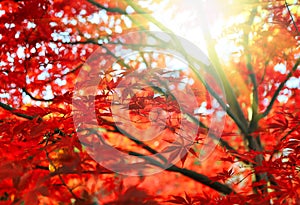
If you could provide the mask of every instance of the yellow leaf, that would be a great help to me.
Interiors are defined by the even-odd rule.
[[[49,171],[51,172],[55,172],[55,167],[51,164],[49,164]]]

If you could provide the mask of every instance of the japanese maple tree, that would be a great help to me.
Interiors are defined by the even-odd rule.
[[[185,1],[77,0],[5,0],[0,2],[0,165],[0,204],[209,204],[298,204],[300,200],[300,97],[299,3],[295,1],[236,1],[214,0],[197,3],[197,11],[200,15],[184,17],[184,12],[192,13],[193,2]],[[195,39],[183,39],[152,15],[157,10],[169,12],[174,19],[179,18],[192,25],[199,24],[201,28],[199,35],[206,43],[206,54],[198,52],[199,48],[193,44]],[[213,33],[216,24],[221,32]],[[227,48],[225,56],[222,46]]]

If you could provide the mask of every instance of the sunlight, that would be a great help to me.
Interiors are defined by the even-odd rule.
[[[181,11],[179,15],[174,15],[175,11],[175,9],[179,9],[174,6],[166,6],[164,3],[163,5],[157,4],[152,15],[160,22],[175,33],[175,34],[188,40],[192,42],[198,47],[205,53],[207,54],[207,51],[204,39],[202,35],[201,27],[196,19],[200,16],[197,14],[197,10],[193,9],[194,10],[190,10],[187,8]],[[150,26],[151,31],[152,30],[156,30],[158,29],[154,26]],[[179,3],[178,6],[180,6]]]
[[[167,4],[167,1],[163,1],[163,3],[159,4],[150,9],[154,11],[152,15],[159,21],[174,32],[177,35],[186,39],[190,41],[202,50],[206,55],[208,52],[206,47],[206,43],[202,34],[203,33],[200,19],[203,18],[207,19],[209,26],[211,36],[216,42],[216,46],[215,48],[222,62],[228,62],[230,61],[229,57],[234,53],[238,53],[241,49],[241,48],[237,46],[229,39],[220,39],[220,36],[222,33],[225,25],[232,24],[236,22],[241,22],[245,21],[245,15],[240,15],[234,18],[224,19],[217,9],[220,9],[220,5],[217,5],[217,3],[211,3],[214,1],[195,1],[191,0],[185,1],[181,0],[177,0],[172,3]],[[210,9],[205,9],[207,14],[201,13],[201,7]],[[154,26],[153,26],[149,29],[156,30],[158,29]],[[230,8],[226,8],[226,12],[229,12]],[[212,9],[216,7],[216,10]]]

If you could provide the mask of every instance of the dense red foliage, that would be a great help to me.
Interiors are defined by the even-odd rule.
[[[138,1],[120,0],[80,0],[76,1],[58,0],[5,0],[0,2],[0,191],[0,204],[174,204],[300,204],[300,198],[300,96],[299,5],[290,1],[211,1],[203,8],[214,17],[221,16],[228,21],[221,35],[213,38],[209,35],[208,24],[214,24],[213,19],[200,19],[208,49],[208,56],[214,67],[201,64],[203,71],[199,76],[193,66],[198,63],[194,56],[187,56],[185,64],[170,54],[159,52],[158,48],[149,52],[139,50],[149,37],[145,34],[151,24],[164,33],[171,31],[151,16],[150,4],[159,4],[161,1],[148,1],[149,9],[140,5]],[[228,61],[222,60],[215,48],[215,42],[226,39],[240,49],[231,53]],[[165,5],[167,10],[172,5],[174,15],[181,16],[181,10],[190,8],[190,1],[175,1]],[[134,50],[129,57],[115,55],[121,50]],[[178,52],[182,52],[177,40],[168,45]],[[214,120],[218,115],[225,123],[224,128]],[[131,32],[139,32],[140,36],[123,35]],[[222,129],[220,140],[214,133]],[[161,48],[167,44],[157,39]],[[230,17],[244,20],[231,21]],[[233,8],[232,12],[227,12],[225,8]]]

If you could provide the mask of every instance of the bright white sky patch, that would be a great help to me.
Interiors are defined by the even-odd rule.
[[[23,47],[19,47],[17,51],[17,54],[18,58],[23,59],[21,58],[25,58],[25,53],[24,52],[25,48]]]
[[[5,10],[0,10],[0,17],[5,14]]]
[[[46,90],[42,91],[43,97],[45,99],[53,99],[54,97],[52,89],[50,85],[47,85],[46,88]]]
[[[286,86],[291,89],[296,88],[300,89],[300,78],[292,77],[286,82]]]
[[[20,36],[20,31],[17,31],[15,35],[15,37],[17,40]]]
[[[130,14],[134,12],[134,10],[131,6],[127,6],[126,11],[129,15]]]
[[[36,26],[36,24],[32,22],[28,22],[27,25],[28,30],[29,29],[37,27]]]
[[[281,74],[285,74],[286,72],[286,65],[281,63],[277,64],[274,68],[274,70],[281,73]]]

